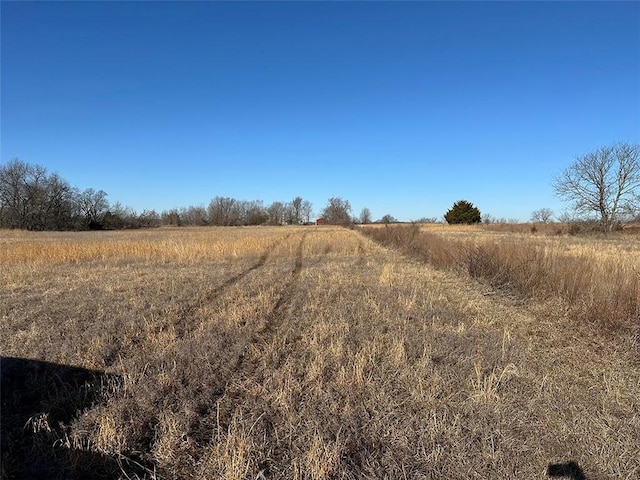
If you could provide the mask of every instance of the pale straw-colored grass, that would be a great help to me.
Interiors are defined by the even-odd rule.
[[[47,391],[13,392],[8,405],[41,399],[31,417],[28,443],[3,447],[3,456],[29,461],[37,455],[42,464],[61,450],[71,452],[66,471],[54,472],[50,478],[65,478],[85,456],[111,478],[186,479],[541,478],[549,462],[578,461],[590,478],[636,479],[640,473],[639,370],[634,340],[625,335],[607,335],[570,315],[562,302],[549,297],[511,297],[511,292],[468,277],[466,270],[439,268],[381,246],[354,230],[326,227],[164,229],[149,231],[3,235],[3,244],[32,253],[15,255],[10,265],[1,264],[0,313],[0,347],[4,355],[95,369],[101,380],[76,392],[69,384]],[[47,245],[66,251],[61,245],[89,253],[81,260],[69,260],[61,253],[46,253]],[[448,251],[453,241],[435,233],[430,255]],[[73,404],[76,413],[62,424],[54,420],[60,405]],[[8,474],[16,473],[16,463],[3,462]]]

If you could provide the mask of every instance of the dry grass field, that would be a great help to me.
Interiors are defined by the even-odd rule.
[[[566,269],[583,265],[585,257],[594,270],[575,271],[576,277],[600,274],[611,295],[637,287],[638,244],[636,240],[579,239],[446,229],[417,233],[429,235],[428,250],[420,257],[381,246],[359,231],[325,227],[194,228],[120,232],[54,233],[0,232],[0,346],[2,357],[2,478],[295,479],[546,479],[548,471],[570,474],[574,461],[589,479],[637,479],[640,475],[640,395],[639,330],[628,297],[616,299],[615,319],[595,321],[573,302],[590,298],[579,292],[587,280],[567,284],[569,276],[544,277],[538,270],[518,278],[515,251],[535,251],[526,263],[542,261],[548,271],[556,260]],[[493,275],[499,245],[515,259]],[[557,291],[540,286],[554,278],[566,285]],[[590,283],[594,296],[604,286]]]
[[[394,247],[436,267],[455,271],[485,281],[494,293],[511,294],[538,300],[560,299],[570,311],[570,315],[599,327],[602,333],[620,329],[638,330],[640,319],[640,235],[621,232],[610,235],[569,236],[557,234],[564,229],[556,225],[541,226],[542,234],[530,225],[496,225],[455,226],[436,224],[414,226],[371,226],[361,231],[382,244]]]

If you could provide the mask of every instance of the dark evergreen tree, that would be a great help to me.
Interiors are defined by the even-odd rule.
[[[474,207],[472,203],[465,200],[461,200],[454,203],[452,207],[444,216],[446,221],[450,224],[472,224],[481,222],[481,214],[478,208]]]

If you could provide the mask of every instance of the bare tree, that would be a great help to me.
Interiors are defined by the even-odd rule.
[[[48,177],[46,168],[39,165],[29,165],[28,170],[29,176],[24,185],[25,191],[25,199],[27,228],[41,230],[45,228],[47,220],[48,200]]]
[[[384,216],[379,219],[376,223],[388,224],[393,223],[397,223],[398,221],[397,219],[390,214],[385,214]]]
[[[210,203],[208,207],[208,220],[211,225],[226,226],[240,225],[241,221],[241,212],[239,203],[236,199],[228,197],[222,197],[216,196]]]
[[[0,228],[20,228],[32,230],[100,229],[152,227],[160,224],[160,218],[155,211],[145,211],[138,216],[133,209],[124,207],[119,203],[110,206],[106,194],[102,189],[97,191],[91,188],[81,191],[71,185],[56,173],[48,173],[46,167],[26,163],[18,159],[13,159],[4,165],[0,165]],[[163,214],[166,220],[169,214]],[[191,213],[192,207],[187,210]]]
[[[283,220],[284,218],[283,223],[291,225],[296,223],[295,216],[295,214],[293,202],[286,202],[288,203],[283,203],[284,209]]]
[[[287,207],[283,202],[275,201],[267,208],[268,222],[273,225],[281,225],[285,223],[286,217]]]
[[[0,167],[0,226],[12,228],[21,228],[34,230],[71,228],[73,224],[74,198],[74,192],[68,183],[56,174],[48,174],[45,167],[29,164],[15,158],[5,165]]]
[[[160,217],[155,210],[144,210],[137,217],[136,222],[136,226],[147,228],[153,227],[157,227],[161,225]],[[133,214],[135,217],[135,213],[133,210],[129,210],[134,213]]]
[[[46,228],[58,230],[72,227],[74,206],[73,204],[74,198],[74,190],[68,182],[60,177],[57,173],[50,175],[47,184],[47,221]]]
[[[307,224],[311,222],[311,217],[313,214],[312,204],[311,202],[307,200],[303,200],[302,204],[301,205],[301,216],[303,220]]]
[[[207,211],[204,206],[200,205],[201,206],[191,206],[184,208],[180,209],[180,217],[184,225],[200,226],[204,226],[208,224],[207,215]]]
[[[268,219],[268,217],[262,201],[258,200],[250,201],[243,202],[244,207],[243,210],[243,225],[260,225],[266,223]]]
[[[327,205],[322,212],[322,216],[327,224],[346,225],[351,224],[352,220],[350,215],[351,213],[351,207],[349,202],[339,197],[333,197],[328,200]]]
[[[631,212],[638,208],[638,197],[637,192],[640,187],[640,163],[639,158],[640,146],[626,143],[620,143],[605,147],[576,158],[575,162],[562,172],[553,182],[553,187],[557,195],[561,198],[572,203],[574,211],[579,215],[597,214],[603,231],[610,231],[621,215],[626,212]]]
[[[103,216],[106,212],[109,206],[107,199],[106,200],[107,194],[102,190],[96,191],[92,188],[87,188],[79,196],[78,203],[80,210],[84,216],[86,223],[89,228],[103,228],[101,225]]]
[[[492,214],[488,213],[482,213],[481,216],[481,223],[482,223],[486,224],[497,223],[497,220]]]
[[[536,223],[542,223],[546,224],[551,222],[553,217],[554,213],[551,209],[547,208],[542,208],[531,213],[531,222]]]
[[[163,211],[160,216],[162,224],[166,225],[177,226],[181,226],[182,224],[180,214],[177,208],[173,208],[168,211]]]
[[[29,210],[27,189],[30,182],[30,174],[32,167],[28,164],[16,158],[8,162],[8,165],[0,167],[0,218],[2,221],[2,226],[12,228],[29,228],[28,222]]]
[[[298,196],[292,200],[290,205],[291,213],[290,224],[299,224],[303,222],[302,215],[302,207],[303,199],[299,196]]]
[[[360,223],[364,224],[368,224],[372,222],[372,217],[371,212],[368,207],[364,207],[361,211],[359,218]]]
[[[413,221],[412,222],[412,223],[423,224],[434,224],[441,223],[444,221],[443,220],[437,217],[422,217]],[[484,215],[483,217],[483,223],[484,221]]]

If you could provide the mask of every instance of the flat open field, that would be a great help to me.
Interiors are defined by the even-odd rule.
[[[504,295],[458,271],[441,269],[378,245],[357,231],[324,226],[314,227],[195,228],[118,232],[56,233],[0,232],[0,349],[2,356],[2,478],[297,479],[447,479],[546,478],[549,464],[556,473],[577,473],[577,464],[589,479],[640,478],[640,371],[638,331],[628,327],[605,331],[572,315],[561,299]],[[634,273],[638,245],[628,242],[616,254],[596,258],[604,264],[621,260]],[[571,251],[570,238],[548,239]]]

